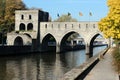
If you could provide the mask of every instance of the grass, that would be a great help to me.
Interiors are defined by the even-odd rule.
[[[120,45],[119,47],[115,47],[113,53],[113,62],[116,70],[120,75]]]

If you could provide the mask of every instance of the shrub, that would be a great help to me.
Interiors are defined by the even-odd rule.
[[[120,74],[120,47],[115,47],[113,53],[113,60],[116,71]]]

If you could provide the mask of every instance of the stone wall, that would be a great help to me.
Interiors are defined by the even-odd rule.
[[[29,54],[33,51],[31,51],[31,46],[0,46],[0,55],[3,55],[1,56],[6,55],[13,55],[11,54],[15,55],[16,54],[17,55],[30,53]]]
[[[7,45],[14,45],[14,42],[17,37],[21,37],[23,40],[23,45],[31,45],[32,43],[32,38],[31,38],[24,34],[11,33],[10,33],[8,34],[7,35]]]
[[[39,20],[38,22],[39,18],[39,10],[19,10],[15,11],[15,31],[19,31],[19,28],[21,23],[25,24],[25,29],[27,32],[27,27],[29,23],[32,23],[34,27],[33,28],[34,31],[37,31],[38,29],[38,24]],[[31,15],[31,19],[30,17]]]

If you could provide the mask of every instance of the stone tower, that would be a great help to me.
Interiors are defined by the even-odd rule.
[[[43,21],[47,22],[48,20],[49,14],[46,12],[45,12],[38,10],[17,10],[15,13],[15,31],[31,31],[29,30],[33,31],[31,30],[35,31],[38,31],[38,29],[40,22],[45,22]]]
[[[8,33],[7,36],[7,44],[10,45],[18,45],[16,46],[23,45],[32,45],[33,48],[36,49],[40,47],[40,22],[48,22],[49,17],[49,13],[47,12],[46,12],[39,10],[16,10],[15,13],[15,32],[13,33]]]

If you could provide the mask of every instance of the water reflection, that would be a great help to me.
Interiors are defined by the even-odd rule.
[[[6,78],[10,80],[37,80],[37,76],[36,78],[37,73],[37,69],[36,65],[37,67],[37,63],[36,59],[33,58],[35,57],[30,56],[32,57],[19,57],[15,59],[10,58],[6,60]]]
[[[0,60],[0,80],[57,80],[63,76],[64,74],[65,73],[70,70],[74,67],[78,66],[84,62],[85,62],[86,58],[85,52],[84,50],[80,50],[80,51],[69,52],[60,54],[53,53],[35,54],[21,56],[7,57],[1,57]],[[103,48],[98,48],[94,49],[94,52],[98,52],[98,50],[102,50],[106,47],[101,47]]]

